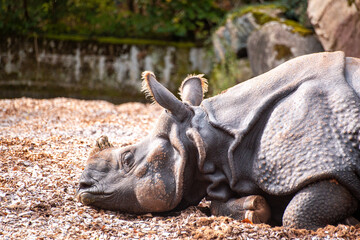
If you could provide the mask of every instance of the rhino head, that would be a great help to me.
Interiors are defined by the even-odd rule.
[[[153,131],[147,137],[137,144],[120,148],[108,147],[90,156],[81,178],[77,198],[84,204],[101,208],[133,213],[158,212],[168,211],[177,208],[181,209],[198,203],[205,195],[205,188],[199,185],[206,184],[201,180],[196,178],[196,161],[202,153],[196,146],[196,138],[193,134],[190,124],[194,114],[193,106],[200,105],[207,87],[207,81],[200,75],[187,77],[180,88],[182,102],[157,81],[154,74],[150,72],[143,72],[143,89],[164,109]]]

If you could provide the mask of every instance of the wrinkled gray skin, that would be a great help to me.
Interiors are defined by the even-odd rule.
[[[315,229],[329,224],[346,223],[355,224],[359,218],[360,180],[360,59],[346,58],[342,52],[305,55],[289,61],[266,73],[229,89],[220,95],[203,100],[204,83],[200,76],[193,76],[186,79],[180,89],[182,102],[157,82],[153,74],[146,72],[144,78],[149,92],[164,109],[152,133],[139,143],[125,148],[115,148],[106,143],[98,153],[91,155],[81,177],[78,198],[84,204],[102,208],[134,213],[163,212],[182,209],[197,204],[204,197],[212,201],[212,213],[228,215],[242,219],[249,218],[273,224],[299,228]]]

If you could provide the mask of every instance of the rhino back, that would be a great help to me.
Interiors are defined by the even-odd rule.
[[[263,112],[273,107],[275,103],[286,97],[294,91],[303,83],[310,80],[323,81],[330,81],[338,79],[344,80],[344,74],[345,58],[343,52],[328,52],[305,55],[291,60],[263,74],[235,86],[214,97],[206,99],[202,103],[211,121],[220,125],[234,134],[245,129],[250,129],[255,121],[257,121]]]
[[[352,87],[359,97],[360,97],[360,59],[357,58],[347,57],[346,60],[345,77],[350,86]]]

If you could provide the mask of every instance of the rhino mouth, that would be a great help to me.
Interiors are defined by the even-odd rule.
[[[76,199],[84,205],[97,208],[101,208],[109,210],[118,211],[126,213],[144,213],[149,212],[142,208],[139,204],[136,199],[131,198],[131,197],[125,200],[119,196],[119,192],[115,191],[110,193],[106,192],[101,192],[94,190],[88,191],[90,190],[79,189],[76,194]]]
[[[85,205],[90,205],[94,203],[97,199],[96,194],[95,194],[88,192],[81,192],[76,194],[76,197],[78,200],[79,201]]]
[[[106,192],[100,190],[96,185],[90,184],[80,184],[80,185],[75,195],[76,199],[85,205],[91,205],[97,201],[107,198],[112,193],[104,193]]]

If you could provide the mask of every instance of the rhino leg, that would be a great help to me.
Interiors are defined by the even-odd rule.
[[[312,184],[298,192],[290,202],[285,211],[283,217],[283,225],[287,227],[302,228],[311,230],[315,230],[318,228],[324,227],[329,224],[336,224],[349,218],[353,215],[358,206],[357,200],[349,191],[334,180],[324,181]]]
[[[266,201],[262,196],[256,195],[252,195],[246,197],[235,199],[231,199],[226,202],[216,201],[212,201],[210,208],[212,214],[218,216],[229,216],[241,220],[247,219],[254,223],[266,223],[270,218],[270,209]]]

